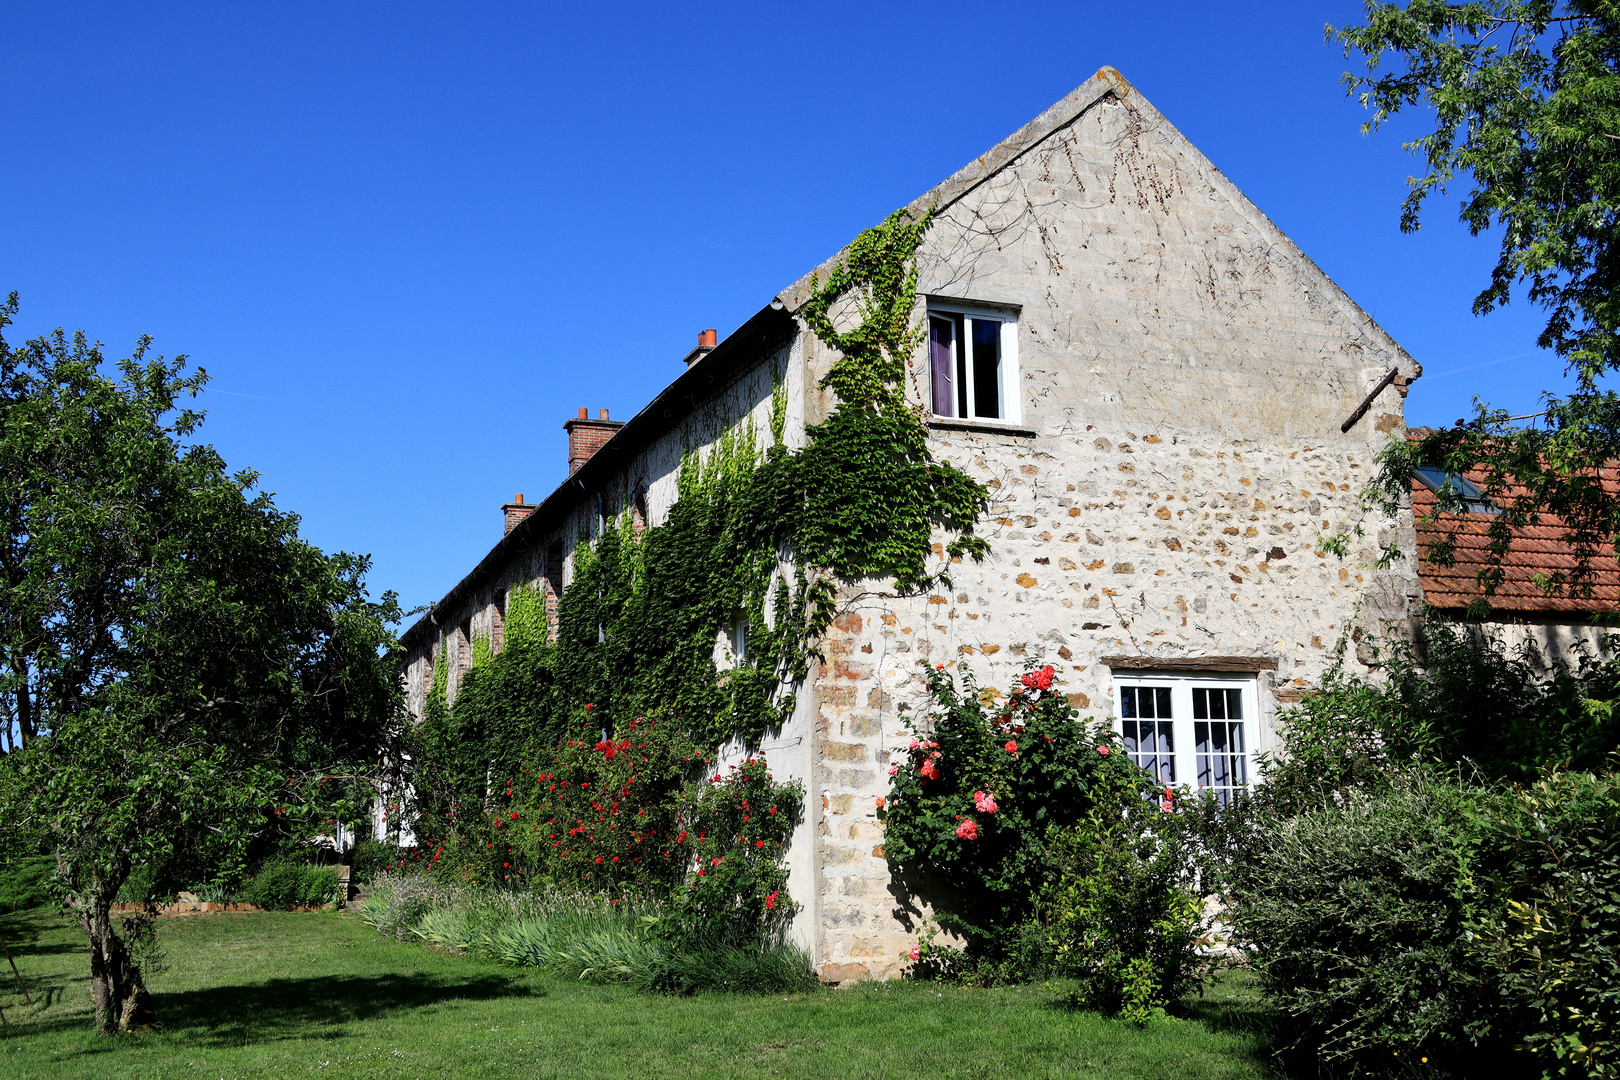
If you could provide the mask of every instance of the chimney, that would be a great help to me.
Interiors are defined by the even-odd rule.
[[[577,417],[563,424],[569,435],[569,472],[571,476],[623,426],[623,422],[609,421],[609,409],[601,409],[597,420],[590,419],[586,408],[580,408]]]
[[[685,365],[689,368],[715,348],[717,343],[717,331],[711,328],[700,331],[697,347],[690,352],[685,358]]]
[[[508,534],[537,508],[533,505],[525,505],[523,493],[519,493],[514,496],[513,502],[502,506],[504,517],[504,535]]]

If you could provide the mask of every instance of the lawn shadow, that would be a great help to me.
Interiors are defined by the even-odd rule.
[[[387,974],[374,976],[333,976],[303,979],[272,979],[261,983],[154,994],[159,1027],[182,1041],[204,1047],[233,1046],[292,1038],[341,1037],[341,1025],[460,1000],[481,1001],[533,994],[528,981],[522,977],[486,976],[471,979],[416,975]]]

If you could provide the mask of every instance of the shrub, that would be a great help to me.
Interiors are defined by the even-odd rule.
[[[800,815],[803,791],[797,783],[777,784],[762,759],[751,759],[693,785],[683,798],[679,816],[682,829],[673,846],[686,874],[685,888],[676,888],[671,898],[665,934],[685,947],[709,952],[717,948],[756,948],[779,943],[797,906],[786,894],[788,872],[782,864],[783,849]]]
[[[1528,644],[1516,655],[1490,643],[1472,626],[1428,620],[1421,658],[1402,642],[1387,643],[1377,650],[1382,670],[1377,681],[1358,678],[1336,665],[1325,674],[1319,690],[1282,718],[1283,752],[1265,764],[1267,797],[1302,808],[1326,793],[1366,788],[1430,765],[1463,766],[1487,779],[1531,784],[1544,768],[1597,770],[1620,741],[1620,660],[1600,661],[1578,643],[1571,659],[1543,657]]]
[[[353,878],[358,882],[370,882],[379,874],[392,867],[402,865],[407,856],[406,848],[380,841],[369,840],[358,842],[353,849],[350,862]]]
[[[523,769],[516,786],[509,782],[496,801],[504,807],[491,816],[485,850],[493,854],[489,879],[501,885],[536,876],[564,891],[665,893],[682,880],[687,870],[678,841],[683,788],[695,768],[703,766],[701,756],[672,723],[636,718],[608,737],[565,739],[537,765]]]
[[[1139,802],[1125,807],[1095,807],[1084,822],[1052,829],[1048,837],[1055,876],[1043,893],[1043,956],[1058,973],[1081,981],[1080,1001],[1139,1023],[1162,1013],[1164,1007],[1200,987],[1208,965],[1197,954],[1204,904],[1188,886],[1192,859],[1186,819],[1155,804]]]
[[[1548,1076],[1620,1077],[1620,781],[1611,775],[1558,774],[1496,796],[1486,807],[1487,831],[1476,876],[1490,895],[1479,920],[1470,929],[1483,964],[1494,972],[1494,990],[1469,1030],[1480,1036],[1492,1025],[1497,1035],[1518,1043]]]
[[[1096,808],[1157,804],[1156,786],[1119,748],[1117,737],[1104,724],[1084,725],[1062,695],[1051,690],[1052,668],[1028,674],[1005,696],[977,688],[970,672],[963,668],[961,693],[942,668],[926,668],[935,706],[931,714],[918,719],[910,742],[891,767],[891,791],[883,812],[886,856],[904,872],[920,879],[936,876],[952,888],[951,909],[939,916],[942,926],[971,938],[975,951],[995,958],[1007,951],[1006,937],[1033,914],[1035,898],[1051,872],[1046,840],[1049,827],[1078,825]]]
[[[1477,793],[1431,780],[1395,782],[1382,791],[1288,817],[1276,815],[1255,818],[1246,849],[1233,867],[1228,899],[1234,938],[1263,977],[1266,993],[1297,1025],[1296,1047],[1316,1054],[1332,1068],[1349,1072],[1380,1071],[1397,1058],[1453,1063],[1462,1059],[1470,1041],[1464,1031],[1484,972],[1467,947],[1464,930],[1476,897],[1470,883],[1476,832],[1470,822]]]
[[[1053,690],[1054,668],[1031,669],[1004,695],[978,689],[964,669],[961,692],[940,666],[928,673],[935,704],[891,769],[891,792],[884,810],[886,854],[913,881],[943,880],[953,891],[940,902],[939,924],[968,938],[965,955],[935,944],[930,930],[916,951],[914,975],[946,975],[981,984],[1058,974],[1079,978],[1084,1002],[1141,1020],[1198,985],[1204,970],[1195,957],[1202,906],[1192,888],[1194,863],[1177,796],[1131,763],[1107,725],[1082,723],[1062,695]]]
[[[241,897],[248,902],[268,910],[288,910],[296,907],[315,906],[340,903],[341,899],[336,867],[315,866],[289,861],[272,861],[244,886]]]
[[[55,861],[53,856],[46,854],[19,854],[6,858],[0,865],[0,915],[45,904],[57,900],[58,892],[53,884]]]

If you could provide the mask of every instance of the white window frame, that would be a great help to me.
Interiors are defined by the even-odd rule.
[[[998,417],[982,417],[974,415],[976,404],[974,381],[970,374],[966,388],[968,400],[967,416],[933,413],[933,386],[931,330],[924,332],[925,364],[929,377],[926,403],[932,416],[966,423],[1003,424],[1021,424],[1022,418],[1018,354],[1018,309],[931,299],[927,304],[927,316],[945,315],[996,320],[1001,324],[999,339],[1000,374],[999,385],[1003,414]],[[959,368],[958,351],[964,342],[958,340],[953,343],[951,364],[953,371]],[[952,405],[956,408],[958,399],[953,394]],[[961,335],[971,340],[971,333]]]
[[[1243,784],[1211,785],[1218,791],[1238,792],[1252,790],[1257,782],[1256,757],[1260,747],[1259,689],[1257,676],[1244,673],[1165,673],[1133,670],[1129,672],[1115,672],[1113,676],[1114,730],[1124,737],[1125,711],[1123,697],[1125,688],[1169,689],[1171,696],[1171,733],[1174,782],[1170,786],[1185,790],[1196,790],[1206,786],[1199,782],[1198,757],[1193,704],[1193,691],[1197,689],[1240,690],[1243,747],[1241,757]]]

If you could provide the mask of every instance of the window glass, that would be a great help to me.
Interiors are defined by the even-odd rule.
[[[934,414],[942,416],[954,416],[958,413],[955,399],[955,346],[956,340],[954,320],[945,317],[931,316],[929,320],[929,337],[932,405]]]
[[[1199,786],[1213,791],[1221,806],[1229,805],[1233,795],[1247,786],[1242,699],[1241,691],[1235,688],[1220,689],[1197,687],[1192,691],[1197,782]]]
[[[1016,356],[1013,319],[938,309],[928,312],[928,360],[930,375],[929,403],[935,416],[1005,420],[1017,418],[1016,402],[1009,399],[1015,390]]]
[[[1173,736],[1173,712],[1170,688],[1124,687],[1121,691],[1122,736],[1127,752],[1133,762],[1157,776],[1164,784],[1175,784]]]
[[[1001,321],[974,317],[970,320],[972,327],[972,347],[973,381],[975,401],[973,416],[987,418],[1000,418],[1004,415],[1001,406],[1001,362],[1000,351]]]
[[[1491,504],[1483,492],[1475,483],[1458,473],[1431,466],[1420,466],[1414,471],[1419,480],[1432,490],[1439,492],[1448,487],[1461,498],[1467,513],[1499,513],[1498,509]]]

